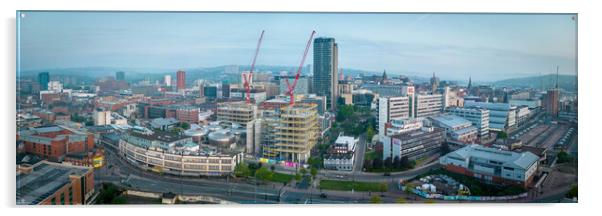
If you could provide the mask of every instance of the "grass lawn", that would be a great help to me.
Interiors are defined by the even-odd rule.
[[[335,180],[321,180],[319,185],[320,189],[333,190],[350,191],[353,189],[356,191],[361,191],[382,192],[386,192],[387,190],[386,184],[383,183],[365,182],[339,181]],[[381,184],[385,185],[384,188]]]
[[[293,175],[285,174],[274,172],[271,180],[272,182],[289,183],[294,177]]]

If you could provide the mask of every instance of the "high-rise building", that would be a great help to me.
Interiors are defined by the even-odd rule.
[[[178,71],[177,72],[177,90],[180,91],[185,89],[186,87],[185,75],[185,71],[180,70]]]
[[[125,72],[121,71],[117,71],[119,72],[116,72],[116,80],[120,80],[124,81],[125,79]]]
[[[433,116],[438,114],[442,112],[443,106],[443,95],[439,94],[425,95],[421,94],[417,94],[415,97],[411,98],[412,113],[412,117],[418,118],[423,117]]]
[[[48,84],[50,80],[49,72],[42,72],[38,74],[38,82],[40,86],[40,90],[48,90]]]
[[[545,107],[546,113],[554,117],[558,116],[558,110],[559,98],[560,92],[558,88],[553,88],[555,89],[549,89],[546,94],[545,97]]]
[[[269,158],[295,162],[305,162],[309,159],[311,150],[315,145],[320,134],[320,127],[318,123],[318,115],[316,109],[316,104],[310,103],[298,103],[292,106],[285,106],[278,110],[270,111],[264,111],[262,121],[263,121],[261,133],[262,140],[269,142],[262,142],[263,146],[263,156]]]
[[[223,81],[222,84],[222,97],[226,98],[230,98],[231,86],[228,81]]]
[[[334,38],[327,38],[321,37],[314,39],[313,57],[314,65],[313,63],[314,69],[313,90],[318,96],[327,96],[327,108],[330,110],[336,110],[336,101],[338,90],[338,44],[336,43]]]
[[[171,75],[165,75],[164,78],[164,82],[165,86],[169,86],[168,87],[172,85],[172,80]]]
[[[377,116],[378,122],[377,129],[379,132],[379,136],[384,136],[386,131],[385,125],[393,119],[398,118],[409,118],[410,116],[409,108],[410,104],[409,98],[405,96],[400,96],[398,97],[383,97],[379,98],[378,105],[378,109]]]

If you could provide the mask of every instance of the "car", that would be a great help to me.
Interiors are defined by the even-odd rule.
[[[391,173],[390,172],[386,172],[382,175],[385,176],[391,176]]]
[[[345,177],[342,175],[336,175],[335,177],[340,179]]]
[[[320,198],[327,198],[327,195],[325,193],[321,193],[320,196]]]

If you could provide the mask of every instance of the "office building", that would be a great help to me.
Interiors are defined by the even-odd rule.
[[[360,89],[365,89],[371,91],[371,92],[379,95],[379,97],[391,97],[402,96],[402,85],[379,84],[370,83],[367,83],[362,85],[361,85]]]
[[[94,183],[94,171],[92,167],[76,166],[45,161],[41,161],[33,165],[22,164],[17,166],[16,183],[16,205],[77,205],[90,204],[91,198],[95,192]]]
[[[516,111],[516,124],[517,126],[521,126],[526,123],[529,119],[531,113],[528,106],[517,106]]]
[[[402,96],[398,96],[396,97],[383,97],[379,98],[378,105],[378,109],[377,116],[378,122],[377,129],[379,132],[379,136],[384,136],[386,131],[385,126],[387,123],[393,119],[400,118],[410,118],[410,102],[408,97]]]
[[[176,82],[177,91],[183,91],[186,87],[186,78],[185,71],[179,70],[176,75],[177,75],[177,84]]]
[[[549,89],[546,94],[544,98],[545,104],[544,103],[546,113],[554,117],[558,117],[559,107],[559,103],[560,91],[557,87],[553,89]]]
[[[242,162],[244,153],[240,152],[219,151],[213,146],[201,146],[193,141],[192,137],[171,133],[133,128],[124,134],[119,141],[119,150],[120,156],[135,164],[140,168],[151,171],[175,175],[190,176],[221,176],[228,175],[234,171],[236,164]]]
[[[223,121],[235,123],[239,124],[246,129],[246,152],[249,154],[258,154],[260,151],[260,144],[255,142],[255,121],[257,117],[257,106],[253,104],[247,104],[243,101],[241,102],[234,102],[222,103],[218,105],[216,115],[218,121]]]
[[[393,135],[405,133],[417,130],[423,127],[423,119],[407,118],[395,118],[397,119],[392,119],[388,122],[390,123],[385,124],[386,133],[383,135],[387,136],[391,136]]]
[[[516,123],[516,107],[506,103],[496,103],[482,102],[466,101],[464,107],[467,108],[478,108],[487,109],[489,112],[489,126],[490,130],[499,131],[506,131],[511,128],[515,127]]]
[[[302,95],[309,94],[309,84],[308,80],[306,76],[300,76],[297,82],[296,88],[294,90],[294,94],[297,95]],[[292,86],[294,82],[295,77],[293,76],[280,76],[279,79],[279,93],[281,94],[288,95],[288,86],[286,81],[288,78],[288,83]]]
[[[172,80],[171,75],[165,75],[164,78],[164,85],[170,87],[172,84]]]
[[[390,159],[407,157],[409,160],[413,160],[425,157],[427,157],[440,151],[440,147],[445,139],[445,132],[442,128],[428,127],[422,127],[422,128],[403,133],[387,136],[383,136],[379,138],[383,145],[383,159],[392,158]]]
[[[489,110],[480,108],[464,108],[454,107],[446,110],[448,114],[449,113],[463,118],[471,122],[473,126],[475,126],[478,130],[479,137],[487,137],[489,133]]]
[[[96,126],[106,125],[110,125],[111,123],[111,111],[102,109],[95,109],[93,117],[95,127]]]
[[[36,155],[49,160],[58,162],[63,160],[67,154],[79,153],[91,151],[95,147],[94,135],[66,129],[62,127],[53,125],[51,126],[47,126],[32,128],[27,130],[19,131],[17,135],[17,140],[23,142],[25,152],[27,153]]]
[[[495,184],[505,184],[518,185],[527,188],[532,182],[537,170],[539,157],[529,151],[519,152],[508,151],[485,147],[480,145],[473,144],[464,147],[439,158],[439,162],[446,170],[457,173],[476,178],[486,183]]]
[[[338,44],[336,43],[334,38],[327,38],[321,37],[314,39],[313,55],[313,68],[314,66],[313,75],[313,91],[319,96],[326,96],[327,100],[327,110],[336,110],[336,102],[338,90]]]
[[[116,80],[125,81],[125,72],[121,71],[117,71],[119,72],[116,72],[115,78]]]
[[[49,72],[40,72],[38,75],[38,82],[41,91],[46,90],[48,90],[48,84],[50,80]]]
[[[432,116],[440,114],[443,108],[443,96],[440,94],[434,94],[430,95],[424,94],[418,94],[412,98],[411,103],[411,107],[412,107],[411,111],[412,117],[419,118]]]
[[[320,134],[320,126],[318,123],[318,115],[316,109],[317,105],[310,103],[298,103],[292,106],[284,106],[277,110],[269,111],[264,111],[262,119],[265,123],[261,127],[261,131],[262,141],[270,139],[274,141],[266,142],[262,142],[263,146],[263,153],[266,158],[281,160],[297,163],[305,163],[310,156],[310,151],[315,145]]]
[[[433,116],[428,118],[434,126],[439,127],[445,129],[447,137],[452,141],[466,144],[467,143],[473,143],[477,138],[478,133],[478,129],[472,125],[470,121],[454,115],[447,114],[445,115]]]

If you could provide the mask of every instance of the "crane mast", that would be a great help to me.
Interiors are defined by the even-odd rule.
[[[253,72],[255,65],[256,61],[259,51],[261,45],[265,30],[262,30],[260,37],[257,44],[254,56],[252,62],[250,70],[248,74],[242,74],[243,78],[243,84],[245,88],[246,92],[245,99],[246,97],[246,103],[249,104],[250,104],[250,86],[249,82],[252,81]]]
[[[288,93],[290,97],[290,100],[289,105],[294,105],[294,90],[297,84],[304,63],[310,47],[312,42],[312,40],[316,32],[314,31],[313,30],[307,42],[306,47],[297,71],[292,86],[288,80],[288,76],[285,80],[288,88]]]

